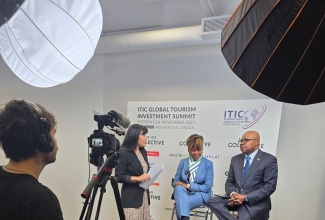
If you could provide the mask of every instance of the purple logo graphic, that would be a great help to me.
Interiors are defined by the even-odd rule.
[[[224,112],[223,119],[224,117],[223,124],[225,126],[240,126],[244,129],[246,129],[254,125],[264,114],[266,110],[266,105],[263,105],[263,106],[255,108],[251,108],[247,110],[228,110],[224,111]]]
[[[242,127],[244,128],[242,129],[246,129],[254,125],[264,114],[266,110],[266,106],[265,105],[258,108],[255,108],[249,109],[246,111],[244,113],[243,117],[244,123]]]

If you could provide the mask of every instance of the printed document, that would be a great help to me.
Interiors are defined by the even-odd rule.
[[[163,170],[165,168],[161,165],[159,165],[155,163],[151,165],[148,174],[150,177],[150,179],[149,180],[145,182],[142,182],[138,185],[141,187],[145,189],[148,189],[160,174]]]

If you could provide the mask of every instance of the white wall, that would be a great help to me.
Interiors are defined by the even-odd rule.
[[[191,47],[166,49],[128,53],[112,54],[104,56],[95,56],[81,73],[80,73],[69,83],[48,89],[39,89],[31,87],[22,82],[0,60],[0,105],[13,98],[23,98],[42,103],[56,114],[58,122],[58,137],[60,148],[57,162],[47,167],[39,180],[49,187],[58,195],[66,220],[79,219],[82,206],[80,194],[87,184],[88,170],[87,158],[88,152],[86,139],[96,128],[96,124],[92,117],[92,109],[105,113],[113,109],[126,113],[127,101],[227,100],[252,99],[263,99],[267,97],[256,92],[247,86],[232,73],[222,55],[217,44]],[[273,207],[270,220],[304,219],[313,220],[322,219],[321,211],[324,206],[325,200],[323,196],[325,192],[323,185],[325,179],[322,138],[325,128],[323,117],[325,110],[325,103],[308,106],[300,106],[284,103],[281,123],[277,155],[279,166],[279,178],[277,190],[273,196]],[[110,184],[108,184],[101,208],[100,219],[118,219],[115,201]],[[6,160],[1,156],[0,164],[4,164]],[[91,165],[91,175],[97,170]],[[161,219],[170,218],[165,216]]]
[[[79,213],[81,213],[82,205],[83,200],[80,195],[87,183],[88,179],[88,164],[87,160],[88,154],[87,137],[97,128],[97,124],[93,119],[93,110],[102,111],[103,107],[102,75],[103,71],[102,66],[102,57],[96,57],[87,65],[84,71],[79,74],[69,83],[52,88],[44,89],[29,86],[16,77],[8,68],[4,62],[0,59],[0,109],[8,101],[14,98],[28,100],[42,104],[55,114],[58,122],[57,129],[57,136],[59,147],[56,163],[50,165],[46,167],[40,177],[40,182],[50,187],[56,194],[60,201],[64,214],[66,220],[78,219]],[[0,164],[2,165],[6,163],[1,149]],[[95,173],[95,168],[91,167],[93,171],[90,173]]]

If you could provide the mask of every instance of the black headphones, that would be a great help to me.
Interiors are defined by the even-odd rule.
[[[53,151],[54,147],[53,141],[49,135],[48,127],[48,123],[47,120],[42,111],[37,105],[32,102],[28,101],[26,101],[34,110],[38,116],[40,123],[41,131],[38,143],[38,148],[41,152],[48,153],[52,151]]]

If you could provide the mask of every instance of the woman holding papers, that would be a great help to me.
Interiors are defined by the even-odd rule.
[[[146,127],[138,124],[134,124],[129,127],[119,153],[120,153],[119,162],[115,169],[115,175],[120,183],[123,183],[121,191],[121,199],[124,212],[126,220],[150,220],[150,211],[149,207],[150,203],[149,194],[149,190],[143,188],[139,186],[140,183],[146,181],[150,179],[150,177],[147,173],[149,170],[149,165],[147,157],[147,153],[144,147],[146,146],[147,139],[146,135],[148,131]]]
[[[175,201],[177,218],[183,220],[189,219],[190,215],[190,210],[204,205],[207,201],[212,195],[212,191],[211,190],[213,183],[214,174],[213,169],[213,162],[209,160],[202,156],[203,150],[203,137],[197,134],[193,134],[187,139],[187,143],[189,155],[189,157],[181,160],[178,166],[175,177],[173,182],[174,192],[174,197]]]

